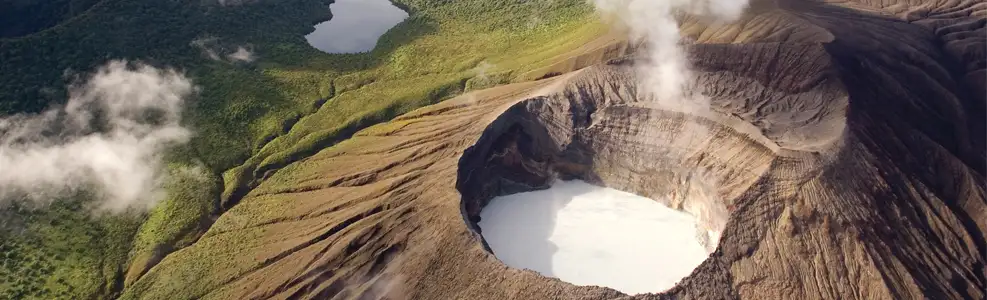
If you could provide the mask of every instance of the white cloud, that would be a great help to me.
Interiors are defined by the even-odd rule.
[[[236,51],[227,55],[228,59],[234,62],[252,62],[255,58],[253,52],[241,46]]]
[[[224,61],[224,56],[229,61],[234,63],[239,62],[252,62],[257,58],[255,54],[249,47],[237,46],[235,51],[230,52],[232,45],[224,45],[219,38],[210,36],[204,36],[191,41],[189,45],[200,50],[203,56],[215,61]],[[226,53],[225,56],[221,54]]]
[[[120,213],[129,208],[147,209],[162,197],[161,184],[163,179],[162,156],[169,146],[184,143],[190,138],[191,132],[180,124],[181,114],[185,98],[193,93],[194,87],[183,75],[173,70],[163,70],[140,64],[129,64],[124,61],[113,61],[97,70],[86,82],[69,87],[70,98],[64,106],[55,107],[37,115],[17,115],[0,118],[0,204],[16,199],[25,199],[33,203],[44,204],[79,190],[92,190],[98,198],[94,209]]]
[[[201,37],[203,38],[198,38],[190,42],[191,46],[199,49],[202,51],[203,55],[213,60],[219,61],[222,58],[216,53],[218,52],[214,49],[218,47],[218,39],[214,37]]]

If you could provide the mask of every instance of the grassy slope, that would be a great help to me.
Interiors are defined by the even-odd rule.
[[[454,1],[420,0],[398,1],[410,9],[413,16],[387,33],[372,54],[325,55],[308,46],[303,38],[312,23],[328,17],[326,5],[318,0],[263,1],[234,7],[222,7],[206,1],[158,1],[102,0],[85,13],[55,27],[21,38],[0,41],[0,112],[35,111],[61,99],[62,69],[89,70],[110,58],[126,58],[182,68],[203,91],[190,103],[186,119],[198,134],[189,146],[175,150],[169,170],[176,175],[168,185],[169,197],[142,220],[110,216],[93,217],[69,205],[55,205],[49,210],[17,214],[26,216],[17,233],[2,233],[0,274],[21,278],[0,285],[0,298],[16,295],[31,298],[103,298],[119,290],[124,274],[130,274],[127,284],[163,255],[193,241],[216,211],[220,188],[226,187],[224,200],[256,183],[263,173],[324,148],[359,129],[461,92],[466,86],[483,86],[517,80],[519,74],[551,64],[552,58],[602,33],[603,27],[596,23],[583,0],[505,1],[475,0]],[[226,49],[249,44],[262,59],[250,66],[210,60],[188,43],[204,37],[214,37]]]

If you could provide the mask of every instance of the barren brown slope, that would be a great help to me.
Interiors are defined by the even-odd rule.
[[[698,37],[690,52],[698,71],[699,90],[711,97],[712,113],[702,117],[663,110],[637,91],[631,59],[536,82],[511,85],[471,93],[370,128],[341,143],[277,171],[223,215],[197,243],[170,255],[125,291],[124,298],[169,299],[327,298],[454,299],[615,299],[625,297],[612,289],[576,286],[503,265],[486,249],[475,225],[480,208],[495,195],[544,187],[555,177],[578,178],[651,196],[674,195],[672,204],[687,210],[698,199],[717,199],[709,208],[729,211],[729,220],[705,219],[709,226],[726,223],[717,251],[689,277],[665,294],[633,296],[641,299],[675,297],[686,299],[983,299],[985,286],[984,263],[987,204],[985,200],[982,95],[968,77],[983,70],[965,67],[983,60],[982,53],[952,54],[935,30],[919,22],[831,4],[781,2],[756,7],[757,12],[734,26],[713,28],[686,20],[687,31]]]

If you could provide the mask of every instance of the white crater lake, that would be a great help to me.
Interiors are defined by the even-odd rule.
[[[654,293],[665,291],[687,276],[709,256],[697,237],[699,233],[696,220],[692,215],[669,208],[651,199],[609,188],[604,188],[575,180],[563,182],[559,180],[549,189],[496,197],[482,210],[479,224],[483,236],[498,259],[513,268],[528,269],[578,285],[593,285],[610,287],[627,294]]]
[[[329,6],[332,13],[331,20],[315,25],[315,31],[305,36],[309,44],[323,52],[332,53],[356,53],[369,51],[374,48],[380,36],[408,17],[408,13],[395,6],[389,0],[337,0]]]

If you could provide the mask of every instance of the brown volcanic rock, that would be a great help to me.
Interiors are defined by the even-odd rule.
[[[553,78],[473,92],[364,130],[350,139],[277,171],[221,216],[208,232],[193,245],[171,254],[125,291],[124,298],[173,299],[177,298],[554,299],[682,298],[687,299],[981,299],[985,297],[984,255],[987,226],[984,174],[983,98],[969,78],[984,71],[982,63],[971,71],[967,57],[980,55],[955,52],[944,39],[982,44],[982,40],[955,39],[930,28],[953,28],[936,22],[905,21],[927,5],[870,6],[888,17],[848,5],[774,3],[732,28],[693,27],[698,43],[690,47],[701,92],[710,97],[711,111],[701,116],[665,110],[637,91],[632,64],[601,65]],[[704,209],[706,226],[724,229],[718,248],[693,274],[663,295],[626,296],[607,288],[576,286],[503,265],[485,247],[475,225],[482,205],[496,195],[546,187],[555,178],[579,178],[656,198],[670,196],[669,204],[687,210]],[[931,10],[942,16],[971,7],[983,25],[982,3],[955,10]],[[779,28],[793,23],[786,32],[750,28]],[[731,44],[711,44],[732,34]]]

